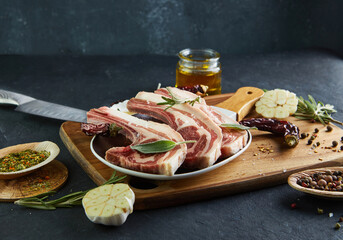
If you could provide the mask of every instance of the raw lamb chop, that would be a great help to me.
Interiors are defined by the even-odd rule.
[[[157,103],[164,101],[159,94],[144,92],[139,92],[136,97],[129,100],[127,107],[130,111],[148,115],[164,122],[180,133],[185,140],[196,140],[196,143],[187,143],[187,155],[183,165],[184,167],[193,169],[209,167],[214,164],[221,154],[220,150],[222,141],[222,136],[221,129],[205,114],[200,110],[191,106],[187,103],[181,104],[177,104],[165,111],[166,107],[165,105],[157,105]]]
[[[124,128],[119,132],[125,135],[128,139],[132,141],[132,145],[135,145],[152,142],[160,140],[171,140],[175,142],[180,142],[184,141],[181,135],[165,124],[157,123],[150,121],[146,121],[107,107],[102,107],[98,109],[91,109],[87,114],[87,119],[88,123],[98,124],[109,123],[114,123],[118,126]],[[180,144],[173,149],[167,152],[154,154],[144,154],[130,148],[130,146],[124,147],[114,147],[107,150],[105,158],[108,161],[116,165],[126,168],[143,172],[167,175],[173,175],[175,172],[183,162],[185,158],[187,150],[186,144]]]
[[[248,140],[248,135],[246,131],[240,131],[232,129],[221,127],[223,136],[222,144],[221,149],[221,157],[228,157],[236,153],[243,148],[246,144]],[[203,98],[201,98],[198,104],[197,101],[193,106],[199,109],[205,113],[208,117],[218,125],[225,123],[234,124],[238,124],[238,122],[210,106],[208,106]],[[188,91],[182,90],[177,88],[167,87],[175,97],[182,99],[193,99],[199,96]],[[155,93],[168,97],[171,96],[166,88],[162,88],[155,91]]]

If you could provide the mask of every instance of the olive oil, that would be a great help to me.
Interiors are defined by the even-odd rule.
[[[180,60],[177,64],[176,71],[176,87],[183,87],[187,86],[204,85],[209,87],[207,92],[209,95],[220,94],[221,92],[221,68],[219,60],[218,62],[220,56],[218,52],[210,49],[198,49],[200,50],[185,49],[180,52],[179,55]]]

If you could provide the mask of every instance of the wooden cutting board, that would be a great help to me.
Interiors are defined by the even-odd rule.
[[[187,203],[211,198],[226,195],[258,189],[287,182],[287,178],[291,174],[304,169],[342,165],[343,159],[343,151],[338,151],[342,144],[340,140],[343,135],[343,130],[335,126],[331,132],[326,132],[326,127],[318,123],[298,120],[290,116],[289,120],[299,127],[301,132],[313,134],[315,128],[320,129],[314,142],[320,142],[320,146],[313,149],[311,145],[307,145],[308,139],[301,140],[297,147],[291,149],[282,144],[283,138],[266,132],[252,130],[253,139],[251,145],[242,155],[225,165],[213,171],[192,178],[168,181],[158,181],[146,180],[128,176],[125,181],[130,184],[136,195],[136,199],[134,207],[136,210],[157,208]],[[113,170],[95,158],[90,149],[91,138],[80,131],[80,123],[72,122],[64,122],[60,129],[60,135],[62,140],[75,159],[95,183],[100,185],[111,176]],[[205,97],[208,105],[215,105],[231,97],[232,93]],[[332,145],[332,140],[339,143],[335,149],[326,149]]]

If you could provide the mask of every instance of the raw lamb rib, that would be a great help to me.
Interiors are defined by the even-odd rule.
[[[246,144],[248,140],[248,135],[246,131],[240,131],[226,128],[222,127],[222,131],[223,137],[221,149],[221,157],[228,157],[236,153],[243,148]],[[194,106],[202,111],[213,121],[218,125],[225,123],[234,124],[238,124],[238,122],[210,106],[208,106],[203,98],[201,98],[199,103],[195,102]],[[175,97],[182,99],[193,99],[197,97],[197,95],[188,91],[182,90],[177,88],[167,87]],[[155,93],[160,94],[167,97],[170,97],[168,90],[166,88],[162,88],[155,91]]]
[[[171,140],[175,142],[179,142],[184,141],[181,135],[168,126],[164,124],[146,121],[116,110],[106,107],[102,107],[98,109],[91,109],[87,114],[87,122],[95,124],[110,123],[114,123],[118,126],[124,128],[119,132],[132,141],[132,145],[147,143],[165,139]],[[173,149],[165,153],[149,154],[144,154],[131,149],[130,146],[124,147],[114,147],[107,150],[105,158],[108,161],[116,165],[126,168],[143,172],[167,175],[173,175],[175,172],[183,162],[185,158],[187,150],[186,144],[180,144]]]
[[[187,143],[187,155],[183,165],[184,167],[193,169],[209,167],[214,164],[221,154],[220,150],[222,141],[222,132],[220,128],[205,114],[202,111],[187,104],[177,104],[165,111],[166,105],[157,105],[157,103],[164,101],[159,94],[144,92],[139,92],[136,97],[129,100],[127,107],[130,111],[148,115],[164,122],[180,133],[185,140],[196,140],[196,143]]]

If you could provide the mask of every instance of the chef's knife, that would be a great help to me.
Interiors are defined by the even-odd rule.
[[[16,106],[15,110],[18,111],[40,116],[57,119],[68,121],[83,122],[87,122],[87,111],[74,108],[44,101],[40,100],[21,94],[13,92],[0,89],[0,105],[12,105]],[[243,87],[238,89],[234,95],[228,99],[216,105],[218,107],[223,108],[229,110],[225,113],[229,116],[239,121],[245,117],[249,112],[254,105],[255,102],[264,94],[263,90],[253,87]]]
[[[83,122],[87,122],[87,114],[86,116],[87,111],[74,108],[57,104],[52,103],[40,100],[21,94],[13,92],[0,89],[0,105],[12,105],[16,106],[15,110],[18,111],[40,116],[57,119],[70,121]]]

